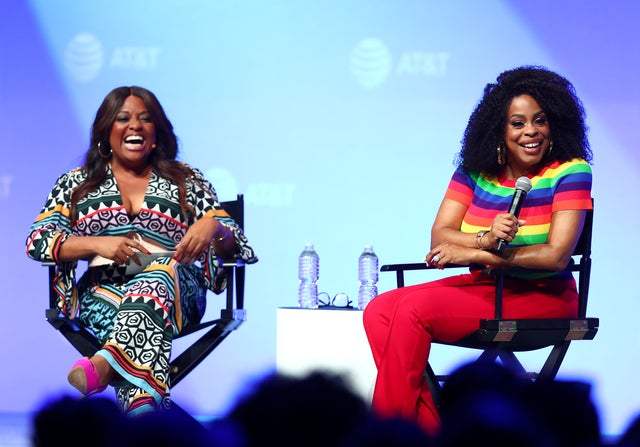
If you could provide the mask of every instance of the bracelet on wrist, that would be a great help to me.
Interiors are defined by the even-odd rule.
[[[481,250],[487,250],[487,248],[483,247],[481,243],[483,236],[489,232],[488,230],[480,230],[476,235],[476,240],[475,238],[476,243],[476,247]]]
[[[214,241],[219,242],[223,241],[226,237],[229,231],[226,225],[221,224],[222,229],[223,227],[223,232],[222,236],[214,238]]]

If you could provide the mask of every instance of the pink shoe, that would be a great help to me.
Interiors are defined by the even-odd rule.
[[[100,386],[100,377],[94,365],[88,357],[83,357],[74,363],[68,375],[68,382],[86,396],[101,392],[106,389],[107,385]]]

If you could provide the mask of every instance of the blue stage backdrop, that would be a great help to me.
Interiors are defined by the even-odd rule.
[[[155,91],[173,123],[180,141],[181,159],[201,168],[216,185],[222,200],[243,192],[247,205],[246,231],[261,260],[248,268],[247,300],[248,322],[228,338],[202,366],[172,392],[181,405],[198,415],[222,415],[248,383],[275,367],[275,308],[296,305],[297,257],[307,241],[314,242],[321,258],[320,289],[329,293],[346,292],[354,299],[357,291],[357,257],[365,244],[372,243],[382,263],[421,261],[428,250],[430,225],[454,167],[453,163],[468,117],[486,84],[503,70],[524,64],[542,64],[572,79],[586,107],[594,155],[595,237],[590,314],[601,318],[601,329],[595,341],[574,343],[559,377],[590,381],[606,434],[618,434],[640,409],[639,342],[635,319],[640,313],[640,290],[634,282],[640,208],[634,191],[640,160],[637,149],[640,95],[638,51],[640,7],[636,2],[579,0],[524,2],[492,0],[254,1],[0,0],[0,221],[2,282],[0,412],[30,412],[54,393],[72,392],[64,376],[78,354],[43,320],[47,294],[46,270],[25,256],[24,237],[58,175],[79,164],[88,144],[90,127],[100,101],[115,86],[137,84]],[[381,291],[392,289],[394,278],[381,276]],[[440,359],[452,367],[469,356]]]

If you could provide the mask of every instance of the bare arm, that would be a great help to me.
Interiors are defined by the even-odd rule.
[[[478,248],[476,234],[459,232],[459,229],[467,207],[450,199],[444,199],[440,207],[432,228],[432,248],[425,260],[432,264],[433,257],[437,255],[440,260],[435,264],[441,267],[447,263],[467,265],[473,263],[494,266],[509,266],[553,270],[561,270],[566,266],[578,240],[585,219],[585,211],[578,210],[558,211],[553,214],[548,237],[547,243],[515,248],[507,248],[502,257],[488,250],[496,247],[498,239],[513,240],[518,228],[526,223],[509,214],[497,214],[490,230],[481,240],[482,250]]]
[[[566,268],[583,228],[586,212],[582,210],[567,210],[553,213],[548,238],[546,243],[506,249],[502,265],[553,270],[560,270]]]
[[[472,248],[476,246],[476,235],[469,233],[462,233],[460,229],[464,216],[467,210],[466,206],[453,200],[444,198],[441,204],[432,227],[431,234],[431,249],[446,242]]]

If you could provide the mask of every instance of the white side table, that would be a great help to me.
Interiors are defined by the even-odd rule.
[[[376,377],[376,369],[363,327],[361,310],[333,308],[329,309],[305,309],[284,307],[277,309],[276,364],[278,372],[294,375],[305,375],[314,370],[322,370],[344,375],[353,387],[354,391],[370,402]]]

